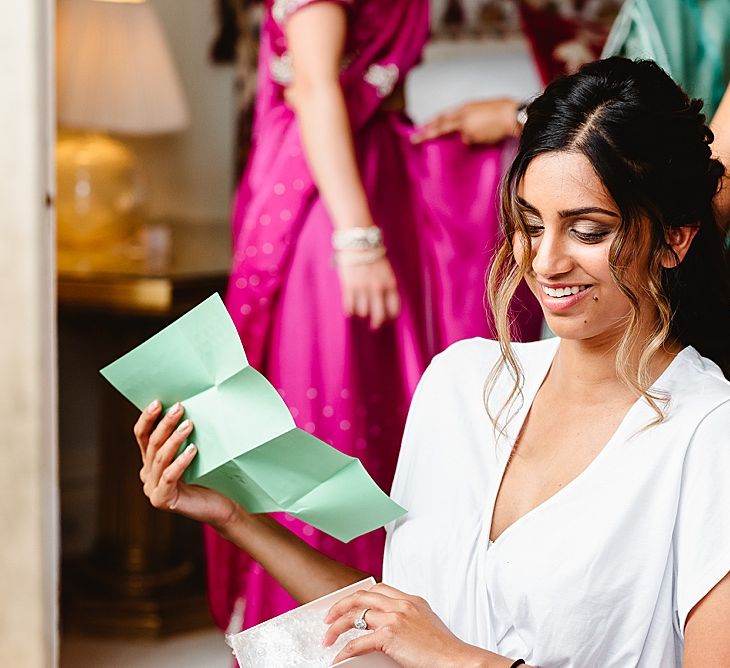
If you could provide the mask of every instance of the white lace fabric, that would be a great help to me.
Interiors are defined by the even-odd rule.
[[[283,668],[305,666],[313,668],[331,666],[334,658],[342,649],[347,642],[370,631],[359,631],[353,628],[342,634],[332,646],[326,648],[321,645],[328,626],[323,620],[328,610],[340,599],[361,589],[368,589],[376,583],[372,577],[346,587],[242,632],[226,635],[226,641],[232,649],[241,668]]]
[[[226,640],[231,647],[241,668],[283,668],[291,666],[323,667],[332,665],[333,660],[347,642],[368,631],[358,631],[354,628],[342,635],[333,646],[325,648],[320,644],[328,627],[323,621],[325,613],[321,610],[303,607],[282,615],[243,632],[227,636]]]

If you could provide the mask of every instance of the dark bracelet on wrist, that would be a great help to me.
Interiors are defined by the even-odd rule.
[[[517,668],[517,667],[525,664],[526,663],[524,659],[517,659],[511,664],[509,668]]]

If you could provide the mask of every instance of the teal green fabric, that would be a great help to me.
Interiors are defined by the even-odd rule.
[[[619,55],[634,59],[647,58],[655,61],[694,98],[702,98],[705,102],[704,112],[710,120],[719,104],[730,78],[730,0],[626,0],[612,28],[603,53],[603,57]]]

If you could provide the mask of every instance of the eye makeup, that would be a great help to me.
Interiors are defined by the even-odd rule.
[[[612,234],[615,228],[614,224],[582,218],[593,215],[618,219],[619,215],[612,211],[599,207],[583,207],[571,209],[562,210],[557,213],[567,227],[569,232],[574,238],[583,243],[592,244],[599,243]],[[536,237],[544,233],[544,224],[539,212],[536,208],[517,195],[515,202],[520,215],[525,233],[531,237]]]
[[[571,226],[571,232],[575,238],[584,243],[598,243],[604,240],[612,233],[614,228],[603,225],[587,225],[583,226]]]
[[[524,228],[528,235],[532,237],[535,237],[541,234],[544,230],[544,226],[539,218],[532,215],[524,216],[523,214],[523,222]]]

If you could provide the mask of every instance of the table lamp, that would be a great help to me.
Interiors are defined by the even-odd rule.
[[[134,152],[119,139],[120,135],[151,135],[169,133],[184,129],[188,123],[188,110],[176,70],[160,24],[153,9],[146,0],[59,0],[57,25],[57,77],[59,137],[56,156],[58,185],[57,213],[59,246],[73,248],[100,248],[117,243],[127,237],[143,209],[145,194],[144,179]]]

